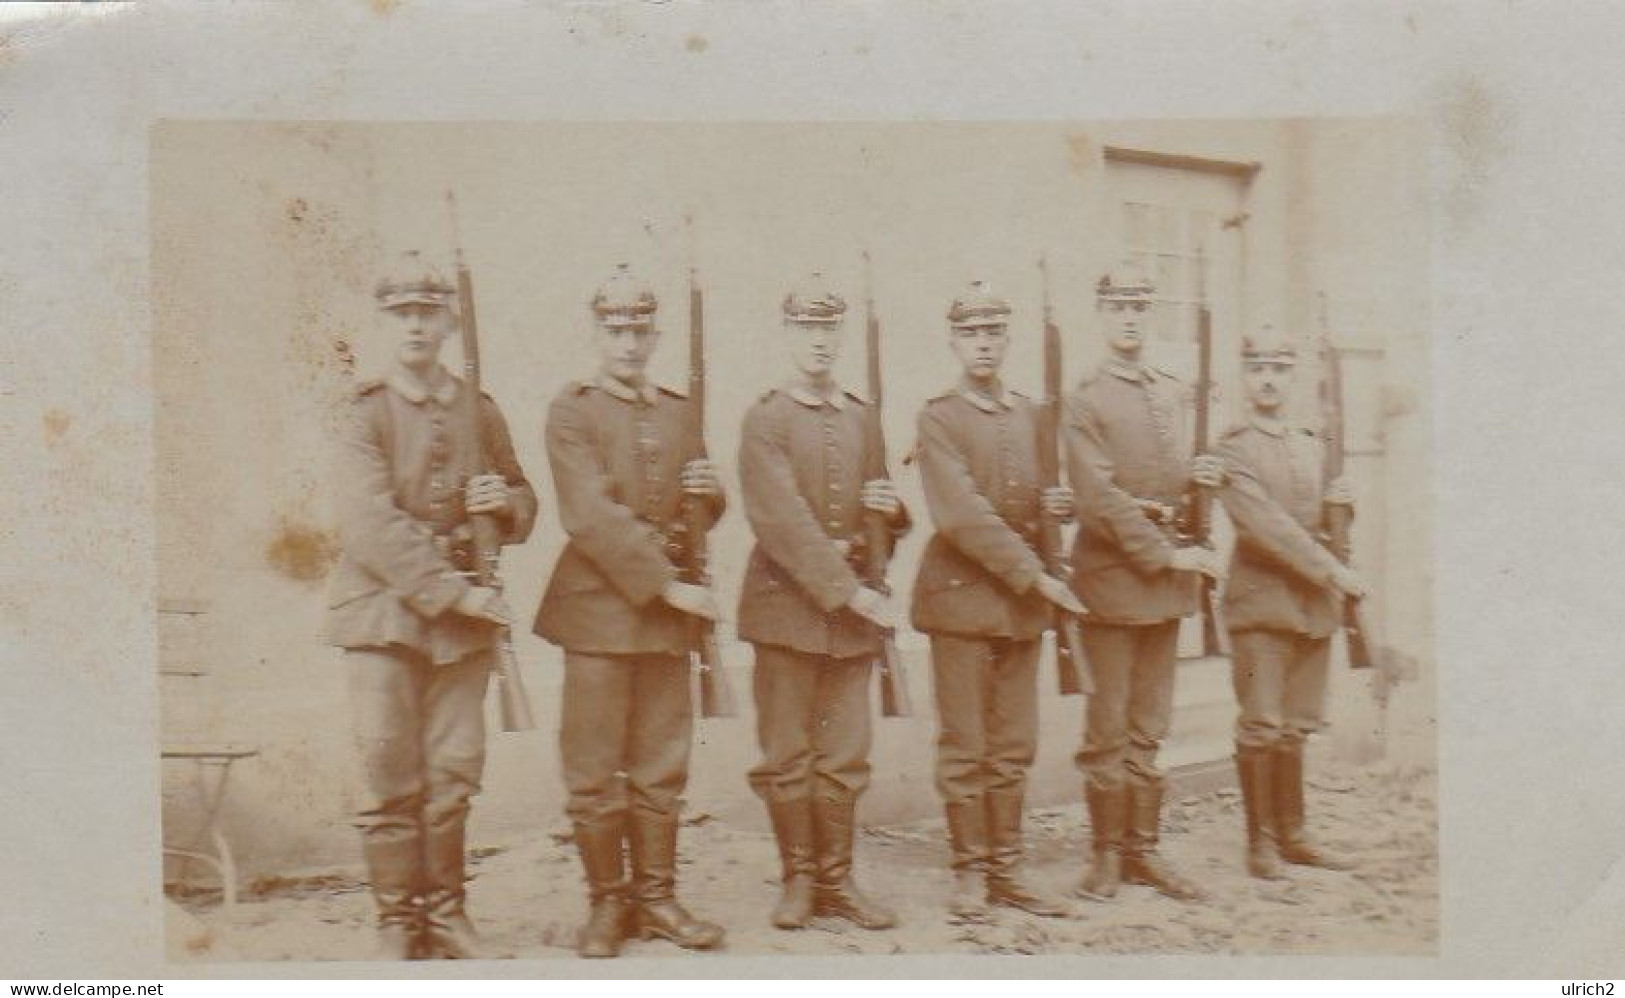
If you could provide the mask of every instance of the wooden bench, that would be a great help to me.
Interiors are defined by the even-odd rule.
[[[159,603],[159,661],[163,723],[160,756],[163,763],[189,766],[201,817],[194,835],[182,845],[163,844],[164,854],[201,862],[212,868],[220,880],[223,907],[231,909],[237,902],[238,875],[233,853],[220,825],[221,810],[227,798],[232,767],[240,760],[257,756],[260,748],[250,743],[200,740],[191,737],[198,726],[196,717],[188,719],[178,707],[187,702],[195,703],[208,693],[210,671],[202,664],[207,658],[198,633],[210,607],[206,600],[162,599]]]

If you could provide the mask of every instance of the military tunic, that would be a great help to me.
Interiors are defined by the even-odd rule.
[[[451,610],[470,586],[459,573],[469,567],[461,472],[465,442],[457,428],[463,383],[444,371],[433,388],[402,367],[381,380],[363,384],[352,399],[335,472],[339,529],[343,553],[331,579],[327,628],[329,641],[346,649],[356,740],[363,764],[366,797],[357,820],[370,846],[416,838],[420,821],[432,838],[439,829],[458,829],[482,777],[485,743],[483,704],[496,628]],[[494,401],[482,395],[479,410],[486,467],[506,478],[510,506],[500,519],[505,544],[519,543],[529,535],[536,516],[536,498],[516,459],[506,425]]]
[[[763,760],[751,773],[752,786],[767,800],[794,800],[810,797],[818,780],[831,781],[855,796],[868,785],[871,732],[867,690],[882,640],[872,624],[845,606],[859,589],[864,511],[859,500],[864,481],[883,476],[870,451],[868,407],[858,396],[837,391],[825,399],[799,385],[769,391],[748,411],[743,425],[739,465],[746,512],[756,538],[744,581],[739,610],[738,636],[756,646],[753,682]],[[910,520],[904,508],[894,520],[894,535],[907,531]]]
[[[1111,786],[1124,781],[1156,785],[1161,777],[1154,761],[1171,719],[1179,619],[1198,609],[1198,583],[1195,574],[1170,569],[1176,545],[1174,520],[1188,489],[1191,445],[1183,414],[1187,394],[1181,383],[1161,372],[1112,360],[1067,399],[1064,435],[1069,476],[1077,499],[1078,531],[1074,546],[1074,587],[1090,612],[1081,630],[1097,689],[1089,699],[1085,741],[1076,761],[1096,785]]]
[[[678,576],[685,543],[680,472],[689,461],[705,457],[694,432],[691,403],[678,393],[645,384],[635,387],[602,375],[567,386],[550,407],[545,434],[562,524],[568,537],[537,613],[535,632],[566,651],[566,676],[562,701],[561,754],[569,797],[566,810],[576,821],[590,821],[636,807],[664,814],[675,813],[687,781],[692,728],[688,658],[697,620],[663,602],[661,591]],[[714,524],[726,505],[720,495],[707,502],[708,520]]]
[[[1226,484],[1219,494],[1237,534],[1224,601],[1226,625],[1232,636],[1234,683],[1240,708],[1236,738],[1242,746],[1268,747],[1283,739],[1302,739],[1322,726],[1330,639],[1341,623],[1343,596],[1331,583],[1337,560],[1319,540],[1323,515],[1323,443],[1310,432],[1258,420],[1229,431],[1215,452],[1226,465]]]
[[[914,587],[911,616],[915,628],[930,635],[934,683],[939,719],[935,785],[949,804],[993,793],[1021,793],[1036,750],[1037,718],[1036,673],[1041,637],[1053,620],[1053,607],[1033,586],[1044,568],[1036,551],[1041,521],[1036,409],[1027,398],[1001,389],[990,397],[964,383],[930,401],[920,415],[917,453],[927,503],[936,531],[927,546]]]

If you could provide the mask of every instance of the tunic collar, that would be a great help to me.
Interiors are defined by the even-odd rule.
[[[604,392],[621,401],[631,403],[641,402],[646,405],[655,405],[658,392],[652,383],[646,381],[636,387],[604,373],[600,372],[592,382]]]
[[[1012,408],[1009,391],[1000,380],[994,383],[995,394],[991,396],[983,394],[975,388],[969,378],[962,378],[954,390],[981,411],[992,414]]]
[[[438,383],[433,389],[422,379],[404,366],[396,365],[385,377],[385,383],[394,391],[413,404],[421,404],[431,398],[443,405],[449,405],[456,396],[459,382],[443,366],[437,367]]]
[[[1288,430],[1288,426],[1284,421],[1265,418],[1254,414],[1249,417],[1249,424],[1261,432],[1273,437],[1279,438],[1285,436]]]
[[[1114,375],[1126,381],[1136,384],[1149,384],[1153,379],[1151,373],[1143,364],[1131,364],[1115,357],[1105,362],[1105,370]]]
[[[784,387],[785,393],[793,400],[807,407],[817,409],[827,404],[838,412],[845,409],[845,394],[838,385],[834,386],[830,395],[826,398],[816,393],[808,386],[798,381],[792,381]]]

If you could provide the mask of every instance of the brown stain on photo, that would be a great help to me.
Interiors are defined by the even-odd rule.
[[[708,50],[710,42],[705,36],[696,34],[689,34],[685,40],[685,49],[691,53],[702,53]]]
[[[72,424],[72,417],[67,413],[59,409],[52,409],[43,416],[43,424],[46,443],[53,448],[60,445],[64,440]]]
[[[284,515],[275,534],[265,548],[265,557],[268,564],[280,574],[298,581],[315,581],[326,577],[337,557],[340,550],[338,540],[332,532]]]
[[[1093,172],[1096,156],[1096,146],[1085,133],[1072,133],[1065,138],[1068,151],[1068,170],[1081,177],[1087,177]]]
[[[1493,170],[1513,150],[1510,135],[1514,126],[1510,105],[1497,98],[1478,78],[1469,78],[1457,84],[1442,103],[1442,132],[1455,159],[1456,175],[1445,196],[1446,215],[1453,226],[1460,228],[1471,222],[1483,206]]]
[[[387,16],[393,14],[402,4],[405,0],[368,0],[369,6],[375,14]]]

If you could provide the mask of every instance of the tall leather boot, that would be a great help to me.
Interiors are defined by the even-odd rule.
[[[1129,801],[1129,823],[1124,842],[1122,872],[1124,882],[1148,886],[1168,897],[1178,900],[1196,900],[1204,896],[1197,885],[1177,872],[1157,851],[1164,791],[1160,782],[1155,784],[1134,782],[1128,785]]]
[[[1100,899],[1114,897],[1121,883],[1121,849],[1128,822],[1128,791],[1123,784],[1101,785],[1091,781],[1085,786],[1085,797],[1090,817],[1092,840],[1092,853],[1090,865],[1076,892],[1082,896]]]
[[[772,924],[779,929],[798,929],[806,927],[814,915],[814,887],[817,867],[815,853],[812,803],[808,797],[790,801],[769,801],[768,808],[781,859],[783,892],[771,915]]]
[[[630,824],[630,838],[636,920],[642,939],[664,938],[685,949],[702,950],[714,948],[723,943],[724,931],[720,925],[693,917],[675,898],[675,873],[678,826],[678,816],[634,809]]]
[[[1247,838],[1247,866],[1249,874],[1256,878],[1272,880],[1282,879],[1277,843],[1272,752],[1269,747],[1244,746],[1237,744],[1235,760],[1243,798]]]
[[[479,935],[465,912],[465,830],[466,814],[458,814],[429,824],[426,837],[426,890],[424,902],[424,923],[425,945],[429,955],[449,959],[495,959],[498,955]]]
[[[578,954],[584,958],[610,958],[618,956],[627,936],[628,910],[625,865],[625,816],[619,813],[573,824],[573,838],[580,856],[589,891],[590,915],[578,938]]]
[[[985,802],[983,797],[972,797],[944,803],[949,840],[954,887],[949,903],[949,914],[960,919],[977,919],[987,916],[985,879],[989,851]]]
[[[1354,864],[1347,858],[1313,843],[1306,830],[1303,761],[1303,744],[1300,739],[1279,741],[1273,752],[1275,806],[1280,857],[1289,863],[1339,871],[1354,869]]]
[[[363,854],[376,905],[376,931],[374,951],[371,958],[380,961],[411,960],[421,958],[422,920],[418,902],[421,885],[422,841],[415,833],[409,837],[380,840],[372,837],[363,838]]]
[[[1020,789],[1013,791],[990,791],[985,798],[991,834],[991,846],[987,870],[987,899],[991,904],[1014,908],[1044,917],[1061,917],[1069,914],[1069,907],[1058,899],[1050,896],[1026,881],[1023,875],[1024,845],[1022,835],[1024,796]]]
[[[815,914],[846,919],[864,929],[879,930],[895,927],[898,917],[889,909],[865,896],[857,886],[853,877],[853,853],[856,830],[856,797],[843,789],[830,789],[814,798],[814,823],[818,865],[815,894]]]

